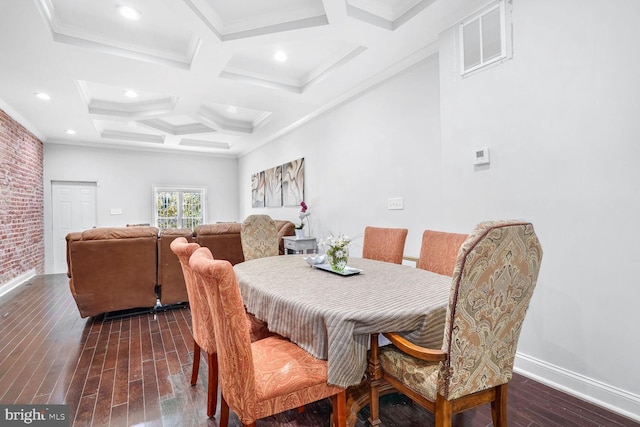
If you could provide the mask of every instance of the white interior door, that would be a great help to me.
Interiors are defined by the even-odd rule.
[[[67,269],[66,258],[66,242],[65,238],[68,233],[86,230],[95,226],[97,217],[96,206],[96,192],[97,182],[82,182],[52,181],[52,224],[53,230],[52,237],[53,251],[54,273],[66,273]]]

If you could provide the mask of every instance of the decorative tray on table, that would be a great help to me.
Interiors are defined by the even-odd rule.
[[[343,272],[340,272],[333,270],[329,264],[316,264],[312,267],[319,269],[343,276],[350,276],[359,274],[364,271],[363,270],[358,268],[350,267],[348,266],[344,268]]]

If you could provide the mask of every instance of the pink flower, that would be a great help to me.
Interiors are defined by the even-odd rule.
[[[308,207],[307,206],[305,202],[303,200],[300,204],[301,208],[301,212],[304,213],[305,213]]]

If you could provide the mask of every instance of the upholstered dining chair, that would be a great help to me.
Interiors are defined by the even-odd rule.
[[[273,336],[251,343],[247,326],[243,319],[244,307],[237,280],[232,265],[226,260],[214,260],[208,248],[200,248],[191,256],[190,265],[195,275],[197,288],[207,294],[214,323],[220,371],[221,405],[220,427],[228,427],[229,407],[235,412],[244,426],[255,426],[256,420],[329,397],[333,405],[332,424],[338,427],[346,427],[346,389],[327,384],[327,362],[317,359],[290,341],[279,336]]]
[[[280,255],[279,250],[278,233],[275,221],[269,215],[249,215],[241,225],[241,240],[245,261],[259,258]]]
[[[419,258],[415,267],[452,277],[455,264],[458,258],[458,252],[463,243],[467,239],[468,235],[430,230],[425,230],[423,234]]]
[[[373,422],[378,419],[378,388],[386,382],[435,414],[436,427],[451,426],[453,413],[461,412],[482,404],[491,403],[493,423],[495,427],[507,427],[507,385],[511,379],[517,343],[529,302],[536,284],[542,256],[542,250],[532,225],[528,222],[512,221],[481,222],[463,244],[455,266],[446,317],[442,349],[429,349],[417,346],[395,333],[383,334],[394,344],[379,348],[377,336],[372,336],[370,357],[371,391],[371,414]]]
[[[212,327],[213,323],[206,296],[195,289],[195,279],[189,264],[189,258],[200,246],[196,243],[190,243],[183,237],[178,237],[171,242],[170,249],[177,255],[183,271],[192,321],[192,332],[194,343],[194,349],[191,380],[191,386],[196,385],[198,375],[202,349],[207,354],[208,372],[208,384],[207,417],[214,417],[217,404],[218,380],[218,364],[215,338]]]
[[[364,230],[363,249],[362,257],[364,258],[399,264],[401,264],[403,259],[405,244],[408,230],[403,228],[383,228],[368,226]]]
[[[177,256],[180,262],[184,276],[192,321],[192,331],[194,342],[194,349],[191,379],[192,386],[197,383],[202,349],[207,354],[208,372],[208,387],[207,414],[210,418],[214,416],[217,404],[218,382],[218,369],[217,352],[213,324],[213,320],[206,295],[195,288],[195,279],[189,263],[189,258],[200,246],[196,243],[190,243],[183,237],[178,237],[171,242],[170,248]],[[253,341],[272,335],[264,324],[251,315],[245,314],[247,324]]]

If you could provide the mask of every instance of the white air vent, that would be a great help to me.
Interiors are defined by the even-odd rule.
[[[500,60],[507,58],[510,51],[510,46],[507,42],[507,32],[505,2],[500,0],[499,2],[468,19],[460,24],[461,68],[461,74],[465,75]]]

